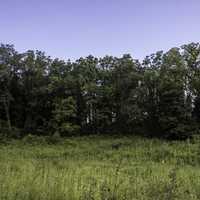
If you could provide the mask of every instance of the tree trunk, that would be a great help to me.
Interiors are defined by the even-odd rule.
[[[13,130],[12,129],[10,117],[9,108],[9,102],[6,102],[6,97],[4,97],[4,101],[3,99],[5,111],[7,120],[7,123],[9,131]]]

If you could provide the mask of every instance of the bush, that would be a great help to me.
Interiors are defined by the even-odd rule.
[[[46,142],[45,137],[39,136],[29,134],[23,138],[23,142],[26,144],[36,145],[43,144],[41,145],[46,144]]]
[[[9,139],[4,136],[5,135],[0,135],[0,144],[7,145],[5,144],[9,144]]]
[[[58,144],[62,142],[62,140],[59,133],[57,132],[56,132],[51,136],[47,136],[45,139],[47,144]]]

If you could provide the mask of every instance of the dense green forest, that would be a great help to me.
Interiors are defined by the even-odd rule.
[[[106,56],[102,58],[98,58],[91,56],[73,61],[66,61],[51,58],[40,51],[28,51],[24,53],[20,53],[15,50],[13,45],[7,45],[1,44],[0,49],[0,134],[10,137],[21,137],[28,134],[45,135],[51,135],[58,134],[62,136],[93,134],[115,134],[119,133],[128,134],[138,134],[165,138],[182,139],[200,132],[200,43],[191,43],[177,48],[172,48],[167,52],[159,51],[147,57],[142,61],[132,58],[128,53],[119,58],[111,56]]]

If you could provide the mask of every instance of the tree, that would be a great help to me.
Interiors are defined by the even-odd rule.
[[[194,118],[197,122],[198,125],[200,121],[200,77],[200,44],[198,43],[190,43],[190,44],[182,46],[183,53],[182,54],[184,60],[187,66],[187,83],[186,81],[187,87],[187,93],[190,95],[191,99],[191,100],[193,115]]]
[[[54,104],[55,105],[55,109],[53,111],[53,118],[51,122],[53,126],[54,132],[58,132],[62,136],[69,136],[77,133],[80,127],[79,126],[75,124],[76,112],[76,105],[74,100],[73,97],[69,97],[65,99],[57,99]]]
[[[22,103],[21,111],[24,131],[30,133],[41,133],[46,130],[41,130],[47,125],[48,117],[50,115],[49,108],[50,106],[48,90],[49,76],[49,67],[51,63],[51,59],[48,57],[46,57],[44,53],[39,51],[33,52],[35,51],[28,51],[24,53],[20,64],[20,81],[22,86],[21,91],[21,105]]]
[[[165,136],[163,137],[179,138],[183,138],[187,136],[188,132],[189,124],[187,123],[191,121],[191,113],[186,112],[188,111],[190,112],[192,111],[187,109],[188,104],[187,103],[187,95],[185,95],[186,90],[185,85],[186,70],[184,62],[178,48],[173,48],[168,52],[164,55],[160,73],[159,96],[159,123],[161,130]]]
[[[73,62],[69,60],[65,61],[58,59],[52,59],[43,52],[37,51],[28,51],[24,53],[18,53],[12,45],[0,45],[0,116],[1,132],[5,132],[4,127],[7,132],[13,132],[14,129],[18,129],[25,135],[29,133],[43,135],[50,134],[56,132],[64,136],[75,134],[109,134],[116,133],[125,134],[144,133],[149,136],[154,136],[172,138],[182,138],[189,137],[191,134],[199,132],[200,126],[200,48],[199,43],[192,43],[178,48],[173,48],[164,54],[162,51],[157,52],[146,57],[143,62],[133,59],[128,53],[119,58],[111,56],[106,56],[102,58],[96,58],[91,55],[77,60]]]
[[[13,63],[14,58],[17,53],[14,49],[12,45],[3,45],[3,43],[0,47],[0,101],[2,104],[4,108],[5,115],[6,117],[8,130],[11,132],[12,128],[11,121],[10,112],[10,104],[13,99],[13,97],[11,93],[11,87],[14,70]],[[3,119],[5,118],[3,117],[2,117]]]

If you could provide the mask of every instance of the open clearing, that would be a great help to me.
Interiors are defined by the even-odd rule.
[[[183,199],[185,200],[200,199],[200,146],[199,141],[170,142],[153,139],[147,139],[135,137],[112,137],[89,136],[85,137],[65,139],[61,144],[49,145],[42,140],[32,144],[22,141],[13,141],[9,144],[0,144],[0,199],[3,200],[93,200],[123,200],[136,199],[140,200],[153,199],[159,200],[170,199]]]

